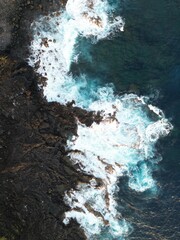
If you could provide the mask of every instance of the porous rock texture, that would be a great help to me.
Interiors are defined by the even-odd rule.
[[[64,226],[62,222],[64,213],[68,209],[63,200],[64,192],[75,187],[78,181],[88,181],[90,177],[84,176],[77,172],[74,166],[72,166],[65,149],[67,138],[76,133],[76,126],[73,108],[64,106],[57,103],[47,103],[41,96],[36,85],[36,78],[31,68],[25,63],[10,59],[6,56],[0,56],[0,72],[1,76],[0,83],[0,190],[0,236],[4,236],[8,239],[21,239],[25,240],[48,239],[84,239],[84,235],[73,220],[69,226]]]
[[[94,120],[99,121],[100,117],[73,106],[72,102],[64,106],[54,102],[48,103],[44,98],[42,93],[38,86],[38,82],[45,81],[42,77],[37,75],[31,67],[25,61],[31,35],[29,27],[33,19],[40,14],[46,14],[64,5],[65,1],[46,1],[0,0],[0,239],[15,240],[71,240],[85,239],[85,235],[74,220],[67,227],[63,223],[64,212],[70,208],[64,203],[63,198],[65,191],[75,188],[79,181],[84,182],[89,181],[91,177],[80,173],[71,163],[66,146],[67,139],[76,134],[77,129],[76,118],[83,123],[90,126]]]

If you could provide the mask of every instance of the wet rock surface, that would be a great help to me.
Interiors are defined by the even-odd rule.
[[[66,0],[35,0],[37,1],[31,0],[0,0],[0,52],[5,51],[10,51],[14,55],[24,58],[25,56],[25,52],[29,52],[28,51],[27,47],[31,39],[31,35],[30,26],[33,20],[37,17],[41,15],[46,15],[50,13],[58,11],[65,6]]]
[[[46,14],[50,11],[55,11],[64,5],[66,1],[53,1],[47,0],[43,1],[7,0],[0,0],[0,190],[0,238],[11,240],[11,239],[34,240],[47,240],[52,239],[56,240],[85,239],[85,235],[76,222],[72,221],[67,227],[62,222],[65,212],[70,208],[65,205],[63,198],[65,191],[75,187],[79,181],[86,182],[90,180],[90,176],[82,175],[71,162],[67,155],[66,144],[67,139],[76,134],[77,128],[76,119],[89,126],[91,125],[93,121],[99,122],[101,119],[100,115],[94,116],[93,112],[88,112],[73,106],[73,103],[69,103],[66,107],[54,102],[49,103],[44,99],[41,91],[38,87],[38,82],[43,81],[41,77],[36,75],[33,70],[24,60],[28,51],[27,47],[31,37],[29,29],[31,23],[34,18],[41,14]]]
[[[70,226],[64,226],[62,222],[64,211],[69,210],[63,200],[64,192],[76,186],[78,181],[88,181],[89,177],[84,176],[77,172],[67,156],[65,148],[67,138],[76,133],[76,123],[73,107],[62,106],[57,103],[48,103],[42,98],[41,93],[37,87],[36,77],[32,69],[26,63],[13,60],[6,56],[0,56],[0,72],[1,76],[0,83],[0,187],[1,191],[0,196],[0,236],[4,236],[8,239],[71,239],[85,239],[83,234],[75,222],[71,222]]]

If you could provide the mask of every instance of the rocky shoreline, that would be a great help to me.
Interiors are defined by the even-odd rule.
[[[70,208],[64,204],[63,198],[65,191],[75,187],[79,181],[88,182],[91,176],[82,175],[71,162],[67,155],[66,148],[66,142],[69,137],[76,134],[77,127],[76,122],[77,117],[83,124],[90,125],[94,120],[99,121],[100,117],[73,106],[70,102],[66,107],[54,102],[49,103],[44,99],[41,91],[38,87],[38,83],[42,80],[24,60],[28,51],[27,46],[30,39],[30,34],[28,35],[28,29],[33,18],[39,14],[45,14],[49,11],[52,11],[63,5],[65,1],[25,1],[1,0],[0,37],[1,37],[0,46],[0,187],[1,191],[0,196],[0,239],[7,240],[15,239],[30,240],[47,240],[52,239],[56,240],[85,239],[85,235],[76,222],[71,221],[70,225],[66,226],[62,223],[64,212]]]

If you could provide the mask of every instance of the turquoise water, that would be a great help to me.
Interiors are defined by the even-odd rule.
[[[179,64],[179,60],[180,48],[178,43],[180,32],[179,23],[180,19],[179,14],[179,1],[152,1],[122,1],[121,16],[125,17],[125,30],[123,34],[117,34],[116,37],[111,39],[111,41],[104,40],[92,46],[86,59],[86,53],[80,58],[81,64],[80,71],[88,73],[95,76],[99,75],[105,81],[115,83],[118,91],[124,91],[131,90],[133,86],[144,92],[153,88],[162,88],[168,81],[171,68]],[[82,48],[79,42],[79,48]]]
[[[179,223],[180,219],[179,214],[180,208],[179,204],[180,184],[180,147],[180,63],[180,1],[153,0],[147,1],[137,0],[139,1],[122,1],[122,7],[120,11],[125,20],[125,30],[123,34],[118,34],[114,39],[102,41],[90,47],[90,43],[85,43],[85,53],[81,55],[80,60],[81,65],[71,67],[74,71],[88,74],[92,77],[97,76],[104,82],[113,82],[118,93],[131,92],[150,95],[152,102],[161,108],[171,120],[174,126],[174,130],[170,136],[161,142],[158,146],[163,158],[154,174],[159,186],[159,193],[153,197],[151,193],[138,194],[129,189],[127,183],[129,179],[123,178],[119,180],[120,192],[118,195],[119,201],[119,207],[125,217],[132,223],[134,230],[128,239],[138,240],[141,239],[171,239],[176,240],[180,238]],[[78,45],[80,49],[83,44],[83,38]],[[90,53],[87,56],[86,52]]]
[[[179,140],[179,115],[178,111],[180,106],[180,66],[179,61],[180,49],[178,45],[180,33],[178,22],[180,10],[178,1],[121,1],[118,5],[116,1],[109,1],[109,7],[100,0],[96,0],[95,11],[102,20],[102,28],[92,24],[92,18],[91,6],[86,13],[87,1],[78,0],[74,6],[73,1],[69,0],[66,11],[59,17],[48,19],[48,31],[44,27],[47,20],[43,18],[35,24],[35,39],[31,46],[33,58],[29,58],[32,65],[35,60],[40,60],[40,67],[37,71],[48,78],[48,83],[43,92],[49,101],[58,101],[63,104],[75,100],[75,104],[88,110],[102,111],[103,120],[101,124],[93,124],[89,129],[78,122],[78,137],[68,143],[68,147],[72,150],[78,149],[82,154],[71,154],[72,161],[79,164],[81,170],[101,179],[104,183],[105,188],[97,188],[95,179],[88,185],[78,185],[79,191],[73,191],[65,196],[66,203],[70,205],[73,210],[66,213],[65,225],[69,223],[69,218],[74,218],[80,223],[89,239],[178,239],[178,198]],[[153,109],[148,103],[160,107],[175,127],[170,136],[160,141],[156,141],[168,127],[167,123],[159,121],[164,117],[154,113],[159,109]],[[88,210],[87,204],[95,211],[101,214],[108,223],[108,227]],[[48,48],[44,47],[41,43],[41,36],[50,39]],[[124,32],[120,31],[121,22],[125,19]],[[141,99],[137,95],[145,95],[149,97],[149,103],[145,98]],[[114,22],[115,17],[119,15],[123,18]],[[76,209],[77,207],[83,210],[80,214]],[[110,14],[111,21],[108,19],[106,13]],[[105,201],[107,194],[110,204]],[[132,95],[119,96],[131,93],[138,94]],[[38,46],[42,48],[37,55]],[[115,113],[116,121],[111,118]],[[123,166],[122,170],[116,167],[121,165]],[[118,187],[116,181],[120,177]],[[56,21],[61,22],[57,27]]]
[[[138,85],[138,90],[142,93],[152,94],[152,101],[163,109],[174,125],[174,130],[170,136],[162,141],[158,146],[163,158],[159,165],[158,169],[154,174],[159,184],[159,194],[152,199],[149,199],[148,192],[139,195],[131,191],[126,185],[126,179],[121,179],[119,184],[121,191],[119,195],[119,201],[124,210],[124,215],[133,221],[134,230],[128,239],[171,239],[175,240],[180,238],[179,222],[180,220],[179,214],[180,208],[179,202],[180,192],[180,158],[180,110],[180,47],[179,43],[180,39],[180,1],[154,1],[129,1],[124,7],[124,13],[126,20],[126,26],[129,33],[125,32],[125,41],[121,40],[123,45],[127,46],[123,59],[119,66],[121,78],[124,83],[127,75],[130,82],[122,87],[120,85],[120,92],[123,88],[130,89],[130,84]],[[126,68],[126,61],[132,64]],[[155,90],[158,90],[158,95]],[[134,50],[132,53],[130,49]]]

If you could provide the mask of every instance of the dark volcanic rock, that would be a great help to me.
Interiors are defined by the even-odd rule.
[[[62,223],[63,215],[68,208],[64,203],[63,199],[64,191],[68,190],[76,186],[78,181],[88,181],[90,177],[84,176],[77,172],[66,154],[65,148],[67,138],[76,133],[76,129],[75,112],[79,111],[69,106],[62,106],[57,103],[48,103],[42,98],[41,93],[38,89],[36,84],[37,78],[34,73],[32,68],[25,63],[17,60],[13,60],[6,56],[0,56],[0,159],[0,237],[3,236],[8,239],[37,240],[55,239],[60,240],[81,239],[85,238],[83,232],[78,228],[78,224],[72,221],[70,225],[66,226]],[[81,118],[85,121],[87,113],[80,112]]]
[[[0,0],[0,191],[0,239],[3,237],[8,240],[71,240],[85,239],[85,235],[74,220],[67,227],[63,223],[64,212],[70,208],[64,204],[63,198],[64,193],[72,188],[75,188],[78,182],[87,182],[92,177],[81,174],[71,162],[67,155],[66,148],[66,143],[67,139],[76,134],[77,129],[76,118],[84,124],[90,126],[94,121],[99,122],[101,118],[100,114],[94,115],[94,113],[83,110],[77,107],[73,107],[73,102],[63,106],[57,103],[48,103],[43,97],[42,92],[38,89],[37,84],[45,81],[42,76],[37,76],[29,65],[21,59],[28,57],[28,46],[31,40],[32,34],[30,28],[31,22],[40,15],[45,15],[50,12],[57,11],[66,4],[66,0]]]
[[[7,47],[11,42],[11,36],[12,28],[13,28],[10,22],[10,17],[11,17],[16,5],[14,0],[0,0],[0,51],[2,51],[6,49]]]
[[[0,52],[11,51],[15,55],[20,57],[20,56],[24,58],[26,49],[31,37],[30,27],[31,23],[34,19],[40,15],[46,15],[52,12],[58,11],[64,6],[67,1],[65,0],[0,0]]]

